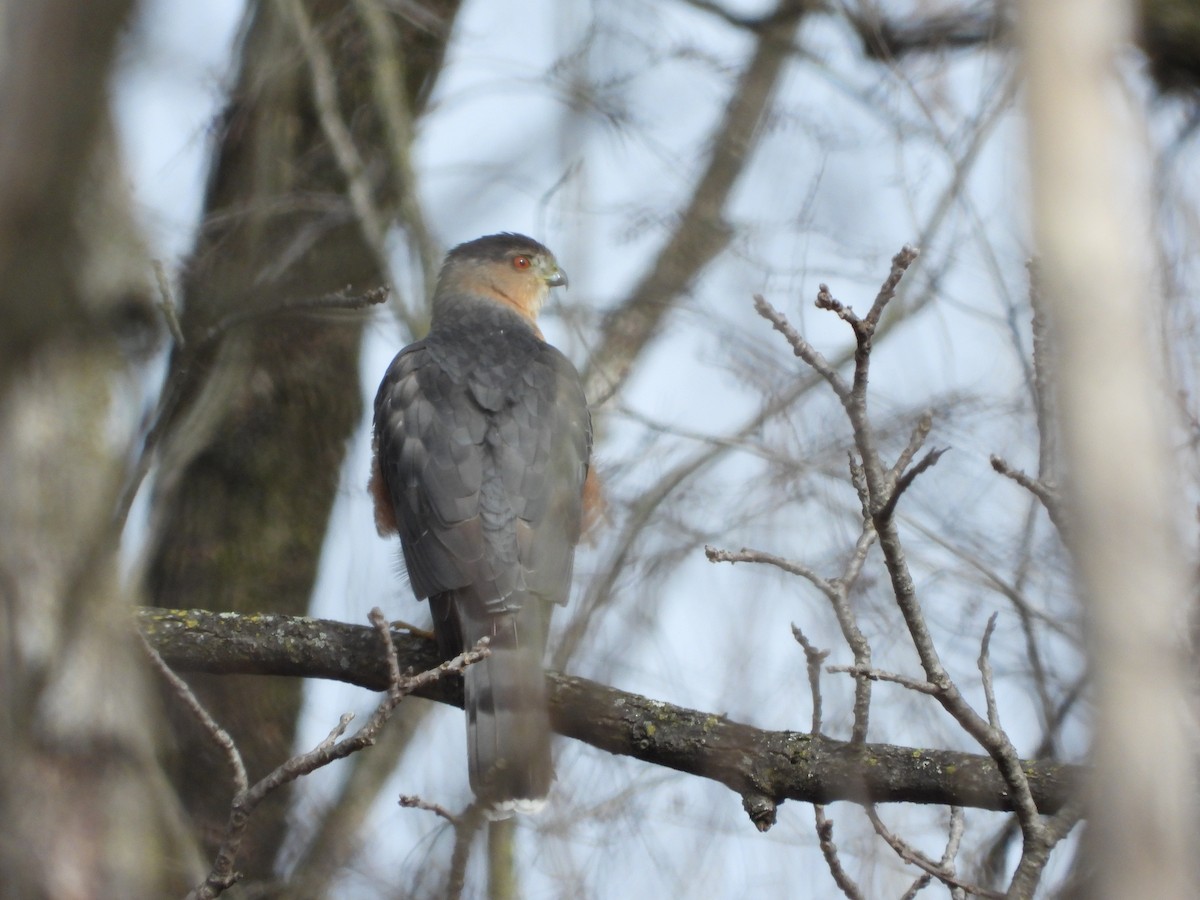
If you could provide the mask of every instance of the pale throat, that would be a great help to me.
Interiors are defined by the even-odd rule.
[[[452,273],[444,273],[439,288],[452,293],[465,293],[489,298],[512,309],[532,324],[548,298],[549,288],[541,278],[526,272],[488,271],[474,268]]]

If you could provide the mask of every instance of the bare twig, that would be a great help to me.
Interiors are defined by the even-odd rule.
[[[401,795],[398,801],[399,805],[403,808],[419,809],[434,813],[452,825],[457,826],[460,819],[444,807],[438,804],[427,801],[415,795]]]
[[[936,696],[941,692],[941,688],[935,684],[906,676],[877,669],[857,666],[831,665],[826,667],[826,671],[832,674],[847,674],[860,678],[896,684],[919,693]]]
[[[457,819],[455,826],[455,842],[451,857],[445,893],[448,900],[456,900],[461,897],[464,889],[466,869],[472,844],[477,833],[487,820],[483,803],[474,802]]]
[[[245,791],[248,785],[248,778],[243,759],[232,737],[213,719],[187,683],[168,666],[157,651],[149,642],[144,635],[139,632],[139,637],[155,669],[168,684],[174,694],[185,706],[198,722],[206,735],[208,735],[226,758],[232,770],[235,792]]]
[[[923,890],[933,882],[933,876],[927,873],[923,873],[922,875],[918,876],[910,887],[901,896],[901,900],[912,900]]]
[[[1026,842],[1019,861],[1010,881],[1008,896],[1015,897],[1033,896],[1040,881],[1046,864],[1053,849],[1074,827],[1083,818],[1086,800],[1081,792],[1071,798],[1061,811],[1046,820],[1042,840],[1032,843]]]
[[[1058,488],[1041,480],[1033,478],[1022,471],[1013,467],[999,456],[991,455],[990,460],[993,469],[998,473],[1012,480],[1030,492],[1041,502],[1061,536],[1067,537],[1067,522]]]
[[[771,322],[774,328],[782,334],[791,346],[795,355],[802,359],[828,383],[841,400],[847,401],[850,394],[850,388],[832,365],[801,336],[782,314],[761,295],[755,294],[754,299],[755,310],[764,318]]]
[[[819,804],[814,806],[814,812],[819,845],[831,875],[838,887],[849,900],[865,900],[865,894],[842,866],[836,845],[833,840],[833,823],[825,814],[825,807]]]
[[[958,806],[952,806],[950,810],[950,820],[946,847],[940,862],[948,871],[955,872],[954,863],[960,850],[962,841],[966,830],[965,813],[963,808]],[[956,892],[963,892],[959,886],[951,889]]]
[[[899,499],[918,476],[935,465],[948,448],[932,449],[916,464],[903,473],[896,482],[895,486],[890,491],[887,500],[879,514],[887,519],[893,515]]]
[[[242,878],[234,867],[249,820],[260,803],[275,791],[298,778],[371,745],[397,705],[411,692],[451,673],[455,673],[487,656],[486,641],[435,668],[413,676],[402,676],[387,620],[379,609],[375,607],[368,617],[384,644],[389,683],[386,695],[368,720],[358,732],[346,739],[341,739],[353,718],[352,712],[342,715],[327,737],[309,752],[292,757],[249,788],[241,787],[234,796],[223,840],[206,880],[189,893],[188,900],[212,900]]]
[[[805,652],[807,672],[813,702],[811,733],[815,735],[820,734],[822,721],[822,697],[820,685],[821,666],[829,655],[829,650],[818,650],[806,637],[798,626],[793,623],[792,630],[795,640],[801,645]]]
[[[1005,895],[966,881],[957,876],[952,867],[934,861],[914,847],[889,830],[880,818],[874,806],[867,806],[866,812],[876,832],[893,850],[902,860],[916,866],[949,887],[958,887],[973,895],[999,900]]]
[[[995,696],[993,673],[989,655],[990,641],[997,623],[998,613],[993,613],[989,618],[981,643],[981,647],[978,663],[984,691],[988,721],[993,728],[1000,728],[999,714]]]
[[[951,876],[955,875],[954,861],[957,856],[965,830],[965,816],[961,807],[951,806],[947,837],[947,843],[940,862],[941,868]],[[917,878],[907,891],[901,896],[904,898],[913,898],[932,882],[933,876],[927,872]],[[961,885],[948,885],[953,900],[965,900],[966,892]]]
[[[741,562],[768,564],[789,573],[806,579],[827,596],[834,596],[837,590],[833,584],[803,564],[760,551],[743,548],[738,551],[727,551],[706,544],[705,555],[709,562],[727,562],[733,564]]]
[[[895,521],[895,500],[903,479],[893,480],[881,460],[868,416],[867,388],[873,333],[902,278],[918,254],[908,245],[893,257],[892,265],[867,315],[861,318],[834,297],[825,284],[820,287],[816,306],[832,311],[851,326],[856,340],[854,378],[849,395],[837,392],[852,426],[865,484],[866,516],[873,522],[892,584],[894,595],[932,690],[925,689],[994,757],[1011,789],[1027,846],[1042,839],[1042,825],[1014,747],[1004,732],[981,717],[963,697],[942,664],[920,604]],[[937,460],[936,452],[909,472],[914,476]]]
[[[893,258],[890,272],[881,287],[864,321],[873,331],[880,319],[885,308],[895,296],[896,290],[905,273],[918,257],[919,251],[911,245],[905,245]]]
[[[933,417],[932,412],[927,410],[921,416],[912,431],[908,443],[891,469],[889,474],[893,480],[898,480],[908,468],[923,445],[932,429]]]
[[[874,530],[868,523],[857,542],[855,552],[848,561],[841,575],[833,579],[825,579],[809,567],[774,555],[744,548],[739,552],[725,551],[709,546],[705,548],[706,557],[712,562],[745,562],[769,564],[795,575],[805,578],[822,592],[830,602],[844,638],[854,654],[857,667],[864,671],[870,670],[871,661],[870,646],[857,623],[857,618],[849,602],[849,591],[857,579],[874,537]],[[866,741],[870,707],[870,684],[867,678],[857,678],[854,723],[852,741]],[[808,653],[808,647],[798,634],[798,630],[793,625],[793,631]]]

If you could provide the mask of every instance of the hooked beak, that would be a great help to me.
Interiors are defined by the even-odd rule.
[[[546,280],[546,284],[550,287],[567,287],[569,283],[567,275],[561,268],[556,267]]]

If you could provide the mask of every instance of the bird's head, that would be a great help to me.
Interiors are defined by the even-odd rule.
[[[435,306],[439,297],[465,293],[489,298],[511,307],[533,323],[551,288],[568,285],[567,275],[559,266],[552,252],[542,244],[524,235],[504,232],[479,238],[459,245],[449,252],[441,271],[435,296]]]

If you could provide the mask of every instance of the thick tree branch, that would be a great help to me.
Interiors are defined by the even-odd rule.
[[[739,794],[761,830],[773,825],[777,804],[788,799],[820,804],[836,801],[930,803],[996,810],[1011,809],[1009,795],[993,761],[984,755],[877,744],[856,745],[806,733],[763,730],[729,720],[717,714],[683,708],[571,676],[550,673],[552,723],[559,732],[603,750],[718,781]],[[154,648],[174,669],[222,674],[255,674],[336,679],[374,690],[387,689],[387,661],[379,651],[378,635],[372,628],[300,617],[146,608],[138,612],[138,626]],[[1082,773],[1081,767],[1042,760],[1021,762],[1040,813],[1051,815],[1063,807]],[[401,667],[421,672],[440,663],[434,642],[397,631],[392,634]],[[461,683],[453,677],[424,687],[414,693],[441,702],[462,705]]]

